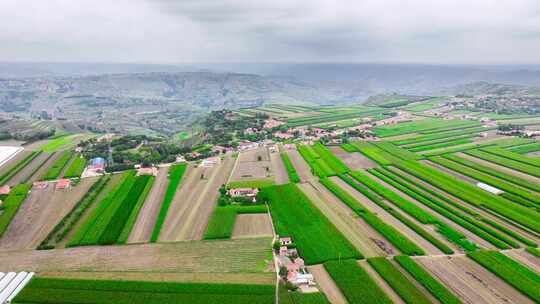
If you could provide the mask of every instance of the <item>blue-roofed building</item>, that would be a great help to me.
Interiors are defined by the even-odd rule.
[[[91,160],[91,168],[94,170],[98,171],[102,171],[105,169],[105,165],[106,161],[104,158],[98,157]]]

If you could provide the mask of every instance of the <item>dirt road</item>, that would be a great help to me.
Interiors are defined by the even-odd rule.
[[[148,196],[143,206],[140,211],[137,219],[128,239],[128,243],[138,243],[150,241],[151,236],[167,189],[169,183],[168,174],[170,167],[161,167]]]
[[[354,152],[350,153],[344,150],[338,146],[334,146],[329,148],[332,152],[335,155],[344,162],[347,166],[353,170],[365,169],[370,168],[374,168],[378,166],[378,164],[358,152]]]

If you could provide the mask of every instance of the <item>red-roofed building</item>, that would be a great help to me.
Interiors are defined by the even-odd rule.
[[[1,187],[0,188],[0,195],[8,195],[10,193],[11,189],[9,185],[5,185]]]
[[[71,186],[71,180],[67,179],[60,179],[56,184],[56,189],[58,190],[69,189]]]

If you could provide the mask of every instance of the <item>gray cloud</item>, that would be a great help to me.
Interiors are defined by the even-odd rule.
[[[0,61],[75,61],[177,63],[204,62],[327,62],[331,61],[461,63],[540,63],[540,2],[536,0],[336,0],[274,0],[270,1],[196,0],[76,0],[1,0],[0,5]]]

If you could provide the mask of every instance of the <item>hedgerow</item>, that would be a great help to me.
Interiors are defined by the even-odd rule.
[[[283,162],[289,177],[290,181],[294,183],[299,183],[300,179],[295,168],[294,167],[288,155],[289,154],[282,152],[284,153],[280,153],[281,158]]]
[[[447,288],[436,279],[428,272],[424,269],[411,258],[408,256],[397,256],[393,258],[400,264],[400,266],[403,268],[417,281],[424,287],[436,298],[443,304],[459,304],[463,302]]]
[[[151,242],[156,242],[159,236],[161,229],[166,217],[169,208],[176,193],[178,187],[187,168],[187,164],[183,164],[172,165],[169,170],[169,177],[168,175],[169,182],[166,193],[163,200],[152,234],[151,238]]]
[[[95,202],[98,196],[110,180],[110,176],[106,175],[99,178],[76,204],[72,210],[57,224],[49,234],[41,243],[37,249],[51,249],[55,247],[57,243],[61,242],[73,228],[87,209]]]
[[[26,198],[32,186],[29,184],[20,184],[13,187],[8,195],[4,201],[2,205],[3,208],[0,214],[0,238],[4,234],[15,215]]]
[[[14,303],[95,303],[115,304],[120,303],[140,304],[183,303],[201,304],[206,303],[212,304],[247,303],[275,304],[275,287],[271,285],[239,284],[186,283],[168,282],[120,281],[91,280],[43,278],[35,277],[14,299]]]
[[[353,258],[362,258],[361,254],[313,204],[294,184],[288,184],[284,185],[278,185],[263,189],[260,194],[261,199],[269,203],[272,219],[277,233],[281,236],[291,236],[296,245],[300,255],[305,259],[306,263],[310,265],[324,262],[329,260]],[[319,245],[324,243],[324,247]]]
[[[368,259],[368,262],[375,270],[407,304],[414,304],[431,303],[431,301],[406,278],[392,263],[392,262],[383,257],[376,258],[372,258]]]
[[[337,261],[329,261],[324,263],[324,267],[345,297],[350,304],[370,303],[377,304],[389,304],[393,302],[364,269],[354,260],[341,260]]]
[[[480,251],[467,253],[467,256],[471,258],[496,275],[535,301],[540,303],[540,275],[536,273],[527,267],[499,252],[493,251],[482,250]]]
[[[361,203],[330,180],[328,179],[322,179],[321,182],[325,186],[356,213],[361,217],[372,227],[377,231],[399,250],[404,253],[410,255],[423,255],[426,253],[407,237],[392,226],[379,219],[378,216],[372,213],[364,207]],[[352,179],[345,175],[340,175],[340,178],[372,200],[372,201],[377,200],[377,204],[385,204],[376,197],[365,188],[355,183]]]

